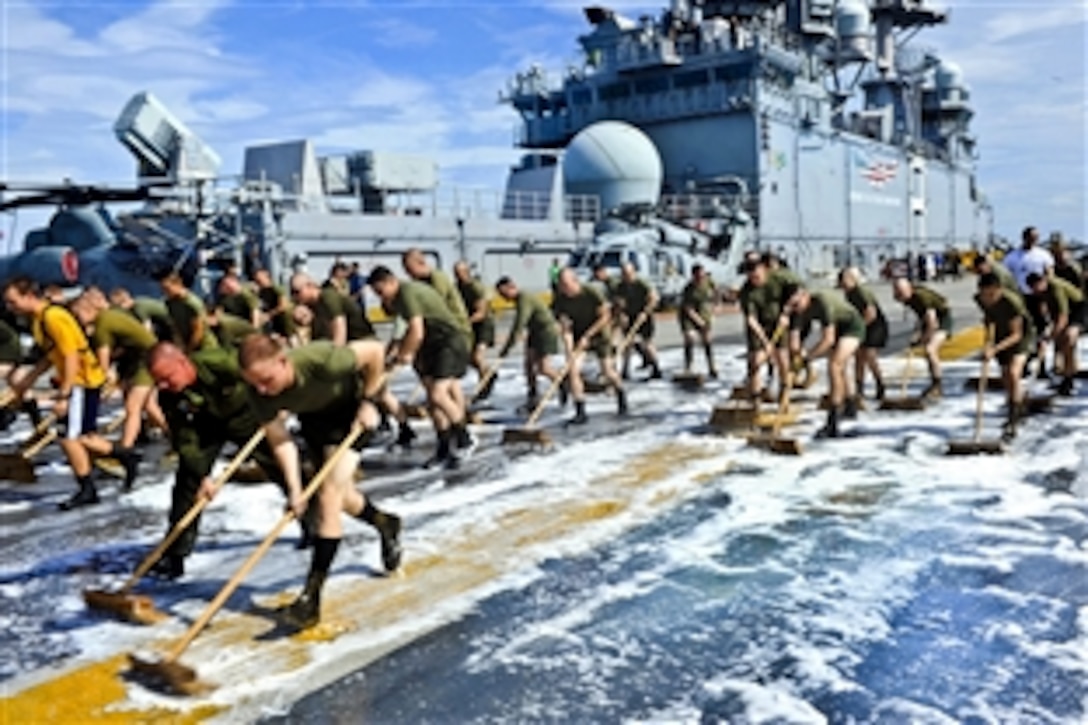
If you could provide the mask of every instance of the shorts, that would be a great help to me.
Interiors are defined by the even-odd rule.
[[[947,335],[951,336],[953,331],[953,321],[951,312],[948,310],[937,313],[938,321],[938,329],[944,331]]]
[[[486,318],[485,320],[472,324],[473,343],[473,347],[484,346],[489,348],[495,345],[495,327],[492,319]]]
[[[1068,325],[1080,328],[1084,327],[1086,309],[1087,305],[1083,302],[1071,303],[1069,309],[1069,320]]]
[[[653,315],[647,315],[641,325],[639,325],[636,335],[644,340],[648,340],[652,339],[655,333],[655,327]],[[631,328],[630,326],[624,330],[625,335],[630,334]],[[635,322],[632,318],[631,323]]]
[[[115,362],[120,380],[134,387],[149,386],[154,386],[155,382],[150,373],[146,361],[146,356],[142,354],[125,354]]]
[[[467,370],[470,355],[465,336],[457,332],[450,334],[436,334],[428,331],[415,359],[415,368],[420,377],[436,380],[451,379],[458,379],[464,376]]]
[[[866,337],[867,333],[864,321],[859,317],[852,317],[850,321],[839,323],[835,326],[837,339],[845,337],[852,337],[861,341]]]
[[[701,332],[700,328],[696,327],[695,323],[690,318],[690,316],[685,313],[679,317],[679,321],[682,332],[686,333],[690,331]],[[711,328],[712,320],[708,318],[702,318],[708,325],[703,329],[709,334]]]
[[[586,346],[586,351],[594,353],[599,359],[611,357],[614,353],[613,345],[606,334],[598,333]]]
[[[886,319],[882,317],[877,317],[866,329],[862,347],[873,349],[882,349],[886,347],[889,335],[889,331]]]
[[[96,432],[100,398],[100,388],[87,388],[76,386],[72,388],[68,403],[68,409],[65,424],[64,439],[69,440],[75,440],[84,435]]]
[[[553,333],[545,331],[543,332],[530,332],[528,336],[526,348],[534,354],[541,357],[558,354],[559,350],[559,345],[557,336]]]
[[[351,431],[358,413],[361,402],[352,395],[335,408],[316,412],[296,415],[300,426],[300,435],[305,443],[308,456],[317,468],[325,463],[325,447],[338,446]],[[356,444],[365,439],[361,435]]]
[[[1040,332],[1046,330],[1048,326],[1048,321],[1044,309],[1045,305],[1041,297],[1034,294],[1025,294],[1024,299],[1032,320],[1035,330]]]

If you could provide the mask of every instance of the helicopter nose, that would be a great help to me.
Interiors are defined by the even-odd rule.
[[[63,251],[60,258],[60,266],[62,275],[67,282],[74,284],[78,282],[79,276],[79,260],[78,253],[73,249],[70,248]]]

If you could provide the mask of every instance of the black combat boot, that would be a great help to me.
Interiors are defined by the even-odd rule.
[[[565,408],[568,402],[570,392],[569,385],[569,377],[564,377],[562,381],[560,382],[558,390],[558,400],[561,408]]]
[[[835,406],[831,406],[828,411],[826,425],[815,433],[816,439],[838,438],[840,434],[838,428],[838,422],[840,415],[839,409]]]
[[[477,445],[476,438],[468,431],[465,421],[452,426],[453,440],[461,456],[466,457],[470,455],[475,449]]]
[[[303,592],[296,600],[281,610],[281,614],[287,623],[299,629],[305,629],[316,625],[320,619],[320,606],[321,592],[341,540],[318,537],[315,541],[311,565]]]
[[[1064,376],[1057,389],[1057,395],[1064,397],[1069,397],[1073,395],[1074,387],[1074,378],[1070,376]]]
[[[626,416],[628,413],[628,407],[626,394],[626,390],[623,388],[616,388],[617,404],[617,414],[620,416]]]
[[[17,412],[9,408],[0,408],[0,431],[5,431],[14,423],[18,416]]]
[[[452,456],[450,433],[448,429],[437,432],[437,446],[435,454],[424,463],[424,468],[431,468],[440,465],[447,465]]]
[[[411,448],[413,441],[416,439],[417,435],[407,421],[398,423],[398,435],[392,447],[400,446],[405,449]]]
[[[711,379],[718,379],[719,376],[715,364],[712,349],[710,345],[704,345],[704,351],[708,367],[708,374]]]
[[[690,343],[686,343],[684,347],[684,373],[690,373],[693,365],[693,360],[694,356],[693,349]]]
[[[138,469],[141,458],[140,453],[133,448],[128,448],[117,445],[113,445],[113,455],[121,464],[124,470],[124,477],[122,485],[122,490],[127,493],[131,491],[138,473]]]
[[[858,410],[858,399],[854,396],[847,396],[844,402],[842,412],[842,420],[854,420],[857,418]]]
[[[399,539],[401,528],[401,517],[376,509],[368,498],[358,518],[374,527],[379,532],[381,547],[381,557],[384,568],[388,572],[392,572],[399,568],[402,556],[402,549]]]
[[[1013,441],[1017,434],[1017,427],[1022,411],[1022,403],[1013,403],[1009,405],[1007,418],[1002,427],[1002,433],[1001,438],[1003,442],[1008,443]]]
[[[885,386],[882,380],[876,380],[876,390],[875,399],[878,401],[883,401],[885,397]]]
[[[1046,366],[1045,358],[1040,358],[1040,360],[1037,372],[1036,378],[1040,380],[1044,380],[1049,381],[1051,378]]]
[[[567,425],[582,425],[588,422],[588,418],[585,411],[585,402],[583,401],[576,400],[574,404],[575,406],[575,415],[567,423]]]
[[[174,581],[184,576],[185,569],[183,556],[172,554],[166,554],[154,565],[148,573],[154,578],[169,581]]]
[[[655,357],[652,362],[650,366],[651,368],[651,372],[648,378],[650,380],[658,380],[663,378],[659,363]]]
[[[63,511],[67,511],[80,507],[99,503],[99,500],[96,488],[90,474],[76,478],[80,487],[77,493],[70,498],[58,504],[58,508]]]
[[[42,420],[41,410],[36,399],[28,398],[22,403],[21,410],[27,414],[33,426],[36,428],[41,424]]]

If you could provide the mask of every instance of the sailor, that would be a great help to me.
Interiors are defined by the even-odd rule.
[[[230,273],[223,276],[218,286],[218,297],[215,307],[228,314],[247,322],[254,327],[260,327],[260,301],[256,293],[244,286],[236,273]]]
[[[273,283],[271,275],[267,269],[261,268],[254,271],[254,280],[262,314],[261,320],[264,331],[279,336],[294,345],[295,330],[288,296],[283,288]]]
[[[527,384],[527,401],[524,408],[531,411],[538,405],[537,377],[541,375],[553,382],[560,376],[549,364],[548,356],[558,354],[557,324],[552,312],[538,297],[519,290],[516,283],[505,275],[496,282],[496,290],[502,298],[515,304],[515,318],[507,337],[499,352],[499,357],[505,357],[521,337],[525,337],[524,358],[524,368]],[[566,404],[566,390],[562,385],[559,389],[561,406]]]
[[[626,393],[622,382],[613,365],[613,351],[607,332],[611,319],[611,307],[597,290],[579,281],[574,270],[568,267],[559,274],[559,296],[555,304],[555,314],[560,323],[563,343],[567,357],[570,391],[575,404],[575,415],[568,423],[577,425],[586,423],[584,383],[581,370],[585,351],[592,351],[598,358],[601,375],[615,388],[617,399],[617,414],[623,416],[628,412]],[[581,351],[576,352],[576,345],[595,324],[603,320],[602,324],[592,339],[586,341]]]
[[[385,266],[376,266],[371,272],[368,283],[388,311],[404,320],[406,331],[397,348],[395,360],[396,364],[413,365],[427,393],[429,405],[438,440],[437,452],[427,465],[443,464],[450,468],[459,465],[459,458],[452,448],[456,446],[463,454],[475,448],[475,442],[467,428],[467,412],[459,380],[466,372],[469,356],[468,343],[463,328],[446,302],[432,286],[418,281],[401,281]]]
[[[106,376],[81,326],[68,308],[54,303],[41,296],[35,283],[29,277],[16,277],[4,287],[4,301],[12,312],[32,317],[32,334],[55,368],[56,384],[53,412],[67,424],[60,444],[79,485],[78,493],[59,505],[62,511],[99,502],[97,491],[92,478],[91,453],[86,443],[97,436],[96,430],[100,393]],[[17,401],[21,399],[40,374],[41,368],[23,377],[12,391]]]
[[[322,287],[330,287],[345,295],[350,297],[349,270],[348,266],[345,262],[337,260],[332,266],[328,278]]]
[[[140,456],[134,448],[142,426],[142,416],[146,413],[150,422],[162,430],[168,430],[168,423],[158,403],[153,380],[147,366],[147,355],[157,342],[155,336],[128,312],[109,305],[101,295],[85,292],[72,304],[72,312],[85,328],[91,330],[91,343],[102,369],[107,371],[115,364],[120,385],[124,395],[124,425],[119,443],[111,444],[104,439],[93,436],[88,438],[87,447],[98,456],[113,455],[125,468],[124,490],[131,490],[137,473]]]
[[[214,494],[212,469],[224,446],[230,442],[241,448],[261,426],[251,407],[248,388],[243,379],[235,352],[225,348],[211,348],[195,352],[189,356],[171,342],[160,342],[148,354],[149,371],[159,390],[160,400],[168,419],[171,445],[178,457],[169,516],[169,529],[182,519],[199,497],[212,498]],[[152,571],[156,577],[175,580],[184,574],[184,560],[192,551],[198,534],[199,516],[177,539]],[[281,486],[285,485],[280,469],[267,442],[262,441],[251,456],[263,471]]]
[[[924,344],[931,382],[922,392],[921,397],[940,397],[942,393],[942,379],[939,349],[942,344],[952,332],[952,315],[946,298],[925,286],[913,284],[905,278],[897,278],[893,284],[893,294],[895,299],[913,311],[918,317],[917,337],[909,343],[913,345]]]
[[[662,377],[653,340],[655,330],[654,315],[659,299],[656,290],[638,275],[633,263],[625,263],[622,268],[620,280],[616,286],[614,296],[622,311],[623,323],[621,328],[625,339],[629,334],[640,316],[645,315],[635,334],[632,345],[638,350],[646,366],[651,368],[649,379],[658,379]],[[631,352],[630,348],[623,350],[622,375],[623,379],[629,379],[629,366]]]
[[[132,297],[128,290],[122,287],[116,287],[109,293],[109,300],[113,306],[127,312],[138,320],[154,334],[159,341],[172,341],[174,336],[173,325],[166,304],[160,300],[148,297]]]
[[[809,291],[800,287],[783,309],[783,313],[790,316],[791,346],[794,352],[799,352],[803,341],[802,330],[807,330],[811,321],[820,322],[821,337],[803,356],[810,361],[828,353],[829,403],[826,425],[816,433],[816,438],[834,438],[839,436],[838,423],[840,418],[851,419],[856,417],[857,409],[853,395],[848,394],[845,370],[850,359],[856,352],[866,333],[866,325],[861,315],[853,306],[832,290]]]
[[[402,264],[406,273],[414,280],[428,284],[436,291],[448,307],[465,335],[467,343],[471,346],[472,340],[472,329],[465,303],[453,282],[446,273],[432,267],[421,250],[417,248],[411,248],[402,255]]]
[[[1060,233],[1054,233],[1050,246],[1050,250],[1055,260],[1054,276],[1063,279],[1081,290],[1086,292],[1086,286],[1088,282],[1080,265],[1074,260],[1070,251],[1061,237]]]
[[[876,297],[869,289],[860,283],[858,269],[850,267],[842,269],[839,275],[839,286],[843,291],[846,299],[862,317],[865,324],[865,334],[855,358],[855,382],[857,399],[863,398],[865,374],[867,369],[872,373],[876,386],[876,400],[884,400],[885,388],[877,354],[886,347],[889,333],[887,321]]]
[[[1062,355],[1062,380],[1058,387],[1058,395],[1069,396],[1073,393],[1075,376],[1078,369],[1077,352],[1079,334],[1085,318],[1085,295],[1079,288],[1056,276],[1047,277],[1033,272],[1026,279],[1041,307],[1047,324],[1039,329],[1041,339],[1053,341],[1056,355]]]
[[[700,340],[705,353],[708,369],[708,373],[711,378],[717,378],[718,374],[714,363],[711,339],[712,311],[715,295],[714,286],[700,263],[692,266],[692,277],[684,288],[678,313],[680,326],[684,337],[684,372],[691,373],[694,356],[694,346],[696,339]]]
[[[755,397],[761,397],[764,383],[759,372],[762,365],[771,362],[768,358],[768,346],[774,349],[777,359],[772,366],[784,371],[790,367],[789,338],[785,333],[788,320],[781,319],[783,307],[802,285],[801,280],[786,268],[771,268],[776,264],[774,255],[753,253],[749,255],[741,265],[741,270],[746,276],[746,281],[739,294],[740,308],[745,320],[751,393]],[[780,397],[785,391],[784,380],[780,380]]]
[[[238,354],[243,374],[250,387],[250,400],[286,480],[291,509],[302,516],[301,484],[297,462],[300,453],[284,425],[283,412],[295,413],[316,471],[320,469],[333,448],[339,445],[355,425],[365,429],[352,448],[341,457],[317,492],[313,554],[303,593],[283,612],[289,622],[303,629],[319,622],[321,593],[342,537],[342,512],[374,526],[380,535],[382,563],[390,573],[401,565],[400,518],[375,507],[372,502],[354,487],[354,474],[360,462],[360,452],[378,425],[377,398],[385,384],[385,346],[377,340],[354,340],[341,347],[325,340],[288,350],[275,338],[262,334],[249,337]]]
[[[1042,301],[1033,291],[1027,281],[1027,276],[1034,273],[1047,278],[1053,273],[1055,261],[1051,253],[1039,246],[1039,232],[1033,225],[1023,228],[1021,247],[1006,254],[1003,262],[1016,279],[1032,319],[1035,330],[1040,332],[1046,329],[1047,321]],[[1036,340],[1037,347],[1035,353],[1039,360],[1037,372],[1037,377],[1041,379],[1049,379],[1045,358],[1045,337],[1040,333]]]
[[[160,282],[174,330],[174,343],[187,352],[218,347],[218,342],[213,334],[208,328],[205,306],[198,296],[187,288],[178,273],[169,273]]]
[[[320,288],[314,279],[305,273],[295,273],[290,280],[290,294],[296,304],[309,307],[313,314],[310,340],[329,340],[341,346],[352,340],[370,338],[375,336],[374,330],[361,307],[337,287],[327,284]]]
[[[1017,423],[1023,409],[1022,375],[1032,344],[1033,329],[1031,319],[1020,292],[1008,290],[995,272],[986,272],[979,277],[976,300],[984,313],[984,323],[988,329],[994,329],[993,340],[988,340],[982,354],[985,360],[997,359],[1002,369],[1003,388],[1006,392],[1008,417],[1003,429],[1003,438],[1008,441],[1015,437]]]
[[[481,377],[486,375],[485,350],[495,344],[495,330],[493,317],[484,286],[480,280],[472,275],[468,263],[462,260],[455,263],[454,270],[459,292],[469,316],[472,332],[472,346],[471,363]],[[489,397],[498,376],[497,371],[490,378],[485,386],[478,391],[477,399],[484,400]]]
[[[974,270],[979,277],[992,272],[998,279],[1002,287],[1018,295],[1022,293],[1015,277],[1003,263],[992,259],[989,255],[979,254],[974,258]]]
[[[608,267],[601,263],[597,263],[592,269],[592,278],[590,284],[599,292],[606,303],[610,305],[613,312],[607,336],[610,344],[615,344],[616,334],[622,331],[622,300],[617,298],[617,291],[620,280],[615,276],[611,274]]]

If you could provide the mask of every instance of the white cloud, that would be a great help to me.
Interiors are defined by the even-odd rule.
[[[385,47],[399,48],[412,47],[425,47],[431,45],[439,35],[436,28],[409,22],[399,19],[389,17],[367,23],[367,29],[372,32],[367,37],[368,42],[372,42]]]
[[[1022,4],[1018,9],[1000,13],[987,21],[984,26],[987,40],[992,43],[999,43],[1003,41],[1043,31],[1086,22],[1086,9],[1084,4],[1078,0],[1068,0],[1048,8],[1046,3]]]

